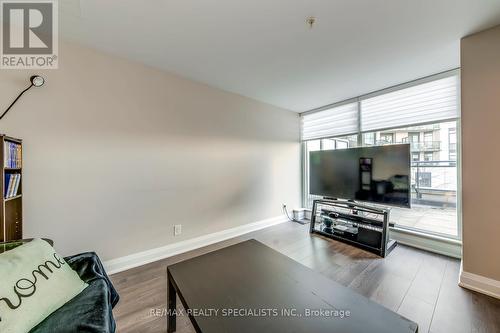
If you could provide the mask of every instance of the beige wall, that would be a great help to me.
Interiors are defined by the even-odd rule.
[[[461,45],[462,105],[463,205],[463,270],[500,281],[500,98],[500,26],[492,29],[464,38]]]
[[[54,239],[58,250],[65,255],[90,250],[97,251],[103,261],[213,232],[281,215],[281,204],[300,205],[300,167],[299,118],[297,114],[115,57],[75,45],[64,43],[60,47],[60,69],[41,72],[46,77],[46,85],[29,91],[0,123],[0,131],[24,140],[24,171],[23,188],[25,237],[42,236]],[[4,109],[27,84],[31,71],[0,70],[0,109]],[[183,224],[183,234],[179,237],[173,237],[173,224]]]

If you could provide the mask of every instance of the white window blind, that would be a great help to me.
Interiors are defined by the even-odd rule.
[[[307,140],[330,137],[352,134],[358,132],[358,104],[356,102],[309,114],[302,115],[302,140]]]
[[[415,124],[445,120],[459,117],[458,97],[459,91],[459,80],[457,74],[449,77],[384,94],[374,97],[365,99],[361,101],[361,127],[362,131],[371,131],[386,128],[404,127]]]

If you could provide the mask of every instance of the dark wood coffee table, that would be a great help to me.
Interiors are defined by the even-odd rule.
[[[280,253],[255,240],[250,240],[169,266],[167,270],[168,278],[168,332],[174,332],[176,328],[176,295],[178,295],[196,331],[205,333],[242,332],[296,332],[319,333],[323,332],[356,333],[413,333],[418,331],[417,324],[399,315],[302,265]]]

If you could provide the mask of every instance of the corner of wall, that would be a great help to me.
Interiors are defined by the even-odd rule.
[[[463,260],[461,263],[458,285],[462,287],[471,290],[490,296],[495,298],[500,299],[500,281],[495,280],[475,274],[467,272],[463,270]]]

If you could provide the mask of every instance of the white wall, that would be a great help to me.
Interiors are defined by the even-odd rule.
[[[281,202],[292,206],[300,204],[300,164],[299,119],[297,114],[188,80],[135,63],[72,44],[62,43],[60,47],[60,66],[58,70],[40,71],[46,79],[46,86],[29,90],[0,123],[0,131],[24,140],[24,165],[23,192],[25,237],[48,237],[54,239],[57,249],[65,255],[91,250],[107,260],[213,232],[281,215]],[[27,84],[32,71],[2,70],[0,74],[0,109],[4,109]],[[173,238],[173,224],[183,224],[183,235]]]

